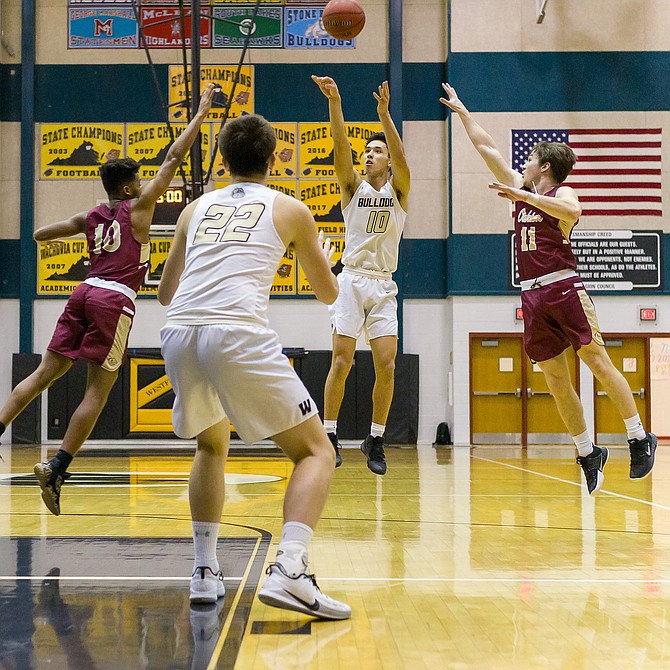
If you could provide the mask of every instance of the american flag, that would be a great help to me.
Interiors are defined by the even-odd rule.
[[[538,141],[561,142],[569,144],[577,156],[577,163],[565,183],[575,189],[583,208],[582,215],[621,216],[662,216],[661,178],[662,130],[658,128],[647,128],[639,129],[621,128],[615,129],[538,130],[512,130],[512,164],[514,169],[520,171],[532,147]]]

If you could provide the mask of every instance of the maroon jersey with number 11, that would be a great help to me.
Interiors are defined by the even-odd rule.
[[[515,238],[516,256],[520,280],[529,280],[564,269],[576,270],[576,261],[569,242],[564,236],[559,226],[559,220],[523,201],[516,201],[514,215],[515,223]],[[554,197],[560,184],[546,192],[543,196]],[[524,190],[531,191],[526,186]]]

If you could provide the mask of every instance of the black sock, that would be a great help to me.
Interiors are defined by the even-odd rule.
[[[0,436],[5,432],[6,428],[5,424],[1,422],[0,423]]]
[[[64,450],[60,449],[51,461],[52,464],[57,468],[62,471],[66,471],[74,457]]]

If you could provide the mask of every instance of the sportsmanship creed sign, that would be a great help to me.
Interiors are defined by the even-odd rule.
[[[661,231],[603,230],[574,230],[571,236],[571,246],[577,262],[577,271],[583,280],[587,291],[646,291],[661,288],[662,279],[661,270]],[[520,288],[515,255],[514,231],[509,233],[511,261],[511,285],[516,288]]]

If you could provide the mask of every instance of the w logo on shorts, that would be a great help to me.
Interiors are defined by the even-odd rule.
[[[299,407],[303,416],[304,416],[311,412],[311,403],[310,399],[308,399],[300,403],[299,402]]]

